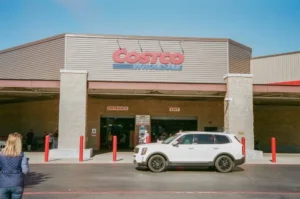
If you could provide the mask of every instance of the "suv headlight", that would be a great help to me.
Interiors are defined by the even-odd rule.
[[[141,155],[145,155],[147,151],[147,148],[143,148],[141,154]]]

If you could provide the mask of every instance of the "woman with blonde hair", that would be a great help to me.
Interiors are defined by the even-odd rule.
[[[24,188],[24,174],[27,174],[29,170],[28,162],[27,159],[22,151],[22,135],[18,133],[12,133],[8,135],[8,139],[5,146],[0,153],[0,199],[21,199],[23,194]]]

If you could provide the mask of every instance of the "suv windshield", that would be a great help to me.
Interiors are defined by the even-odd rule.
[[[164,144],[168,144],[174,140],[174,139],[178,138],[181,134],[178,134],[178,133],[168,138],[161,143]]]

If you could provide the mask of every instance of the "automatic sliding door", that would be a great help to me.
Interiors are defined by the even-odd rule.
[[[104,116],[106,117],[101,117],[100,122],[101,143],[102,147],[104,144],[108,149],[108,136],[110,132],[113,136],[117,136],[117,142],[120,149],[128,149],[129,147],[130,141],[133,134],[135,125],[135,121],[134,117],[124,117]]]
[[[162,136],[164,137],[172,135],[180,131],[197,131],[197,117],[152,117],[151,120],[151,131],[152,137],[157,139],[158,138]]]

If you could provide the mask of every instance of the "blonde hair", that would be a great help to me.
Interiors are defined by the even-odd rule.
[[[10,135],[9,133],[8,139],[7,139],[5,147],[2,149],[1,154],[5,156],[20,156],[22,152],[22,135],[18,133],[11,133]]]

